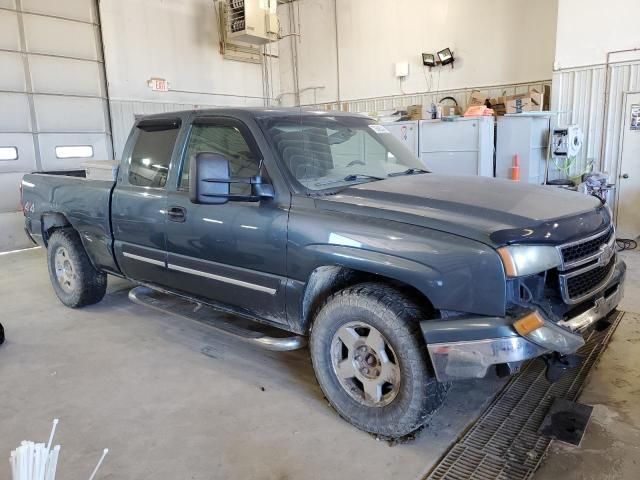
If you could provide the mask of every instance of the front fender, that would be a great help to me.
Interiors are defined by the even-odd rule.
[[[452,247],[447,251],[442,251],[435,260],[437,264],[428,264],[396,255],[353,247],[340,245],[312,244],[304,248],[306,257],[313,260],[314,270],[322,265],[334,265],[391,279],[411,286],[423,294],[436,309],[457,311],[490,315],[504,315],[505,289],[504,276],[496,274],[495,252],[488,248],[469,251],[466,258]],[[485,255],[486,259],[479,259]]]

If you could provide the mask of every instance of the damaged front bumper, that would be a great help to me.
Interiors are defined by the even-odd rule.
[[[612,312],[622,299],[626,269],[624,262],[618,260],[614,273],[600,295],[592,300],[592,306],[579,314],[559,322],[554,322],[538,309],[537,313],[545,322],[536,335],[521,336],[514,328],[512,324],[520,318],[488,317],[460,317],[438,320],[425,320],[420,323],[437,379],[443,381],[485,377],[490,368],[503,366],[502,371],[510,373],[518,370],[522,362],[555,351],[564,354],[573,353],[584,344],[582,333]]]

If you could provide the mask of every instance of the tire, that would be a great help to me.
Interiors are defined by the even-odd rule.
[[[365,283],[341,291],[329,297],[319,311],[312,326],[310,338],[311,357],[316,377],[326,398],[339,415],[361,430],[387,438],[401,438],[423,427],[430,415],[440,406],[446,395],[448,384],[440,383],[435,379],[418,322],[424,317],[409,297],[386,285]]]
[[[5,335],[3,326],[0,322],[0,345],[4,343],[5,339]]]
[[[60,301],[65,305],[72,308],[78,308],[97,303],[102,300],[106,292],[107,282],[107,277],[104,272],[96,270],[91,263],[77,232],[71,229],[61,229],[55,231],[49,239],[47,252],[49,276],[55,292]]]

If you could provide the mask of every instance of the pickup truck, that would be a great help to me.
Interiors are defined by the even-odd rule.
[[[61,303],[73,308],[97,303],[104,297],[108,275],[123,277],[143,286],[216,308],[308,338],[311,360],[320,386],[328,401],[343,418],[365,431],[388,437],[401,437],[421,428],[443,400],[451,381],[515,373],[526,360],[543,356],[563,361],[585,344],[582,336],[616,308],[622,296],[626,265],[617,257],[611,210],[597,198],[557,188],[489,178],[439,175],[428,172],[383,126],[362,115],[297,109],[267,108],[198,110],[151,115],[137,120],[126,144],[115,182],[44,173],[26,174],[21,184],[27,234],[46,249],[52,286]]]

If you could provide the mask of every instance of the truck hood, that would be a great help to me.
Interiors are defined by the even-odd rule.
[[[507,180],[479,177],[421,174],[396,177],[347,188],[336,194],[323,197],[317,201],[317,206],[324,209],[367,216],[440,230],[480,241],[495,246],[527,239],[533,243],[559,243],[600,229],[610,222],[608,213],[598,199],[557,187],[533,185]]]

